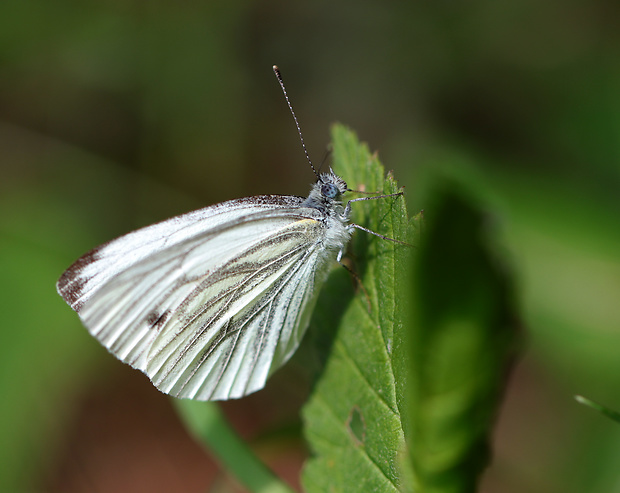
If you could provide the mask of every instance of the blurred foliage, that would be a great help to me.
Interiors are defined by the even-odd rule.
[[[616,411],[610,409],[597,403],[590,400],[582,396],[575,396],[576,401],[587,406],[592,408],[599,412],[603,415],[613,420],[620,423],[620,413]]]
[[[246,442],[242,440],[230,425],[224,416],[217,403],[175,399],[175,406],[189,430],[208,447],[221,463],[225,469],[252,492],[269,493],[293,493],[292,489],[278,479],[252,451]]]
[[[409,353],[407,381],[400,384],[409,398],[405,405],[405,429],[409,452],[420,492],[475,492],[481,473],[490,461],[489,434],[496,417],[509,370],[519,348],[519,316],[516,310],[511,272],[498,250],[493,228],[489,227],[486,215],[460,184],[439,178],[419,233],[418,247],[413,260],[411,287],[407,296],[402,299],[410,315],[405,321],[402,340]]]
[[[518,290],[529,347],[511,380],[497,428],[493,461],[481,487],[482,491],[561,493],[614,491],[619,482],[620,433],[615,425],[573,402],[576,392],[620,409],[620,344],[620,91],[618,3],[604,0],[473,2],[264,2],[78,1],[6,0],[0,3],[0,257],[2,326],[0,332],[0,389],[4,402],[0,414],[0,489],[7,490],[55,489],[58,463],[73,460],[66,440],[83,411],[84,396],[99,392],[118,393],[117,383],[102,387],[114,366],[56,294],[53,286],[61,271],[87,249],[139,226],[216,201],[260,193],[305,194],[312,179],[270,65],[280,65],[313,158],[318,161],[324,152],[330,123],[339,120],[354,128],[407,188],[408,209],[414,213],[433,204],[429,184],[438,172],[465,182],[490,210],[519,280]],[[252,416],[275,416],[285,422],[298,413],[303,389],[276,374],[278,380],[263,392],[264,408],[255,399],[226,409],[271,409]],[[115,447],[94,449],[91,459],[99,466],[128,448],[127,437],[119,435]],[[253,438],[260,433],[248,425],[246,433]],[[91,476],[92,489],[106,490]]]

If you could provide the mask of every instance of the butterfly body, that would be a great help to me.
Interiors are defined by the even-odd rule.
[[[263,388],[268,376],[288,360],[298,346],[307,327],[319,290],[333,261],[340,258],[352,233],[352,226],[349,222],[349,206],[344,207],[339,200],[348,187],[342,179],[332,172],[321,174],[307,198],[269,195],[232,200],[173,218],[128,234],[94,249],[76,261],[57,282],[57,291],[77,313],[91,334],[121,360],[144,372],[161,391],[178,397],[205,400],[238,398]]]

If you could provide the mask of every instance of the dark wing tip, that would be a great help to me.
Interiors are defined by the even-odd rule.
[[[84,288],[88,279],[82,275],[83,271],[86,266],[91,264],[99,259],[98,249],[93,249],[75,261],[60,277],[56,284],[56,288],[58,293],[71,307],[74,311],[79,312],[82,305],[81,299],[83,295]]]

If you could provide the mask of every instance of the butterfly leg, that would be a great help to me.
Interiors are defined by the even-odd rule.
[[[403,191],[395,193],[384,195],[378,195],[370,197],[361,197],[349,200],[345,208],[345,214],[349,214],[351,210],[351,203],[360,201],[373,200],[392,197],[405,195]],[[356,191],[350,190],[354,193]],[[357,193],[362,193],[361,191]]]
[[[361,201],[392,197],[403,195],[403,192],[394,193],[394,194],[385,195],[381,195],[370,197],[363,197],[350,200],[346,205],[344,213],[346,217],[349,217],[351,209],[351,203]],[[349,226],[351,228],[356,228],[366,232],[374,235],[382,239],[405,245],[412,246],[405,242],[392,238],[388,237],[359,225],[354,223],[350,223]]]
[[[365,296],[367,304],[368,310],[371,313],[371,302],[370,297],[362,282],[361,278],[357,274],[354,270],[341,261],[344,253],[344,250],[341,249],[338,254],[336,259],[339,264],[346,269],[349,273],[356,281],[362,290]]]

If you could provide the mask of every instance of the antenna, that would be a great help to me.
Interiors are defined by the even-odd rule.
[[[286,91],[282,77],[279,68],[275,65],[273,65],[273,70],[276,76],[284,94],[287,104],[294,119],[295,123],[302,146],[306,157],[315,175],[320,179],[320,176],[317,172],[311,160],[305,144],[298,120],[293,109]]]

